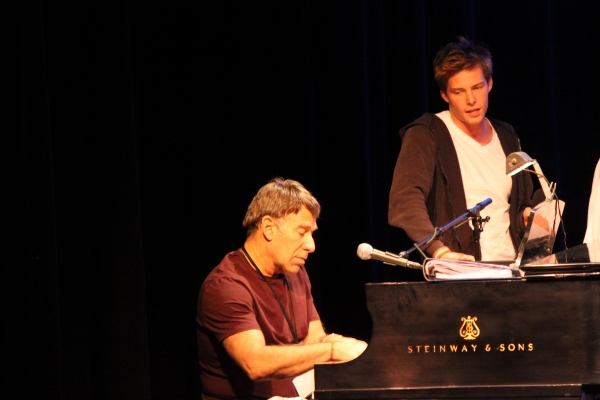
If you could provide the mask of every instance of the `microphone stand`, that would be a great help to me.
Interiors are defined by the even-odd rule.
[[[473,237],[474,241],[475,261],[481,261],[482,256],[481,252],[480,239],[481,232],[483,231],[483,224],[489,221],[491,217],[482,218],[479,211],[475,211],[473,218]]]
[[[489,198],[488,198],[467,211],[456,219],[445,225],[440,228],[435,228],[434,233],[418,243],[414,244],[414,246],[408,250],[400,253],[400,257],[405,258],[414,251],[417,250],[426,258],[425,254],[420,250],[421,246],[425,245],[438,237],[443,235],[449,229],[458,227],[472,219],[478,222],[473,224],[475,228],[473,234],[476,240],[475,247],[475,254],[480,256],[476,260],[480,261],[481,255],[479,240],[480,233],[483,229],[481,223],[489,221],[489,216],[485,218],[480,217],[479,212],[493,201]]]

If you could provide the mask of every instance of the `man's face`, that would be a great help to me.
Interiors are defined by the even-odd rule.
[[[477,66],[470,70],[462,70],[450,78],[445,93],[441,91],[441,96],[449,105],[449,110],[453,120],[461,130],[468,133],[481,128],[485,120],[485,116],[488,108],[488,95],[492,87],[493,82],[491,78],[487,82],[480,66]]]
[[[297,214],[291,213],[283,217],[276,220],[276,224],[275,233],[273,241],[275,273],[297,273],[304,264],[309,254],[315,251],[315,243],[312,234],[317,228],[316,220],[307,208],[303,206]]]

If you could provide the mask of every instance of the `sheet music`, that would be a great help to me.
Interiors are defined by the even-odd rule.
[[[493,264],[478,262],[438,259],[426,259],[423,269],[425,278],[430,281],[449,280],[477,280],[500,279],[521,279],[524,275],[522,270],[502,265]]]
[[[306,399],[314,392],[315,388],[314,373],[314,369],[311,369],[303,374],[298,376],[293,379],[293,383],[301,399]]]

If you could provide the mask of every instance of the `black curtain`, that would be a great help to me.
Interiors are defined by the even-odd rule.
[[[357,259],[356,248],[362,241],[396,253],[412,246],[404,235],[387,224],[387,196],[399,147],[398,129],[425,112],[445,109],[430,70],[435,52],[461,34],[489,47],[494,57],[494,86],[490,96],[489,115],[512,123],[521,137],[522,149],[538,161],[566,204],[564,219],[567,235],[557,246],[562,248],[583,242],[592,177],[600,153],[595,146],[599,56],[594,47],[600,36],[596,21],[600,16],[592,2],[530,1],[207,1],[178,4],[129,0],[73,4],[39,0],[6,2],[2,7],[4,40],[2,88],[6,98],[1,139],[2,185],[2,260],[4,392],[12,399],[197,398],[199,393],[194,320],[197,292],[204,278],[226,253],[239,247],[246,236],[240,225],[246,208],[258,188],[276,175],[301,181],[324,206],[316,237],[317,250],[307,262],[317,307],[328,330],[369,340],[372,327],[364,296],[364,283],[388,281],[423,281],[420,272]]]

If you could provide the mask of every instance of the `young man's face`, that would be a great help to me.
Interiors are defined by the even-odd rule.
[[[274,258],[275,272],[284,273],[297,273],[304,264],[309,254],[315,251],[315,243],[312,235],[317,228],[316,220],[307,208],[303,206],[299,212],[288,214],[284,217],[277,220],[276,227],[276,233],[274,238],[275,250]]]
[[[449,105],[449,110],[453,120],[460,129],[468,133],[481,128],[485,120],[485,116],[488,108],[488,95],[492,87],[493,82],[491,77],[487,82],[480,66],[477,66],[470,70],[462,70],[450,78],[445,93],[441,91],[441,96]]]

